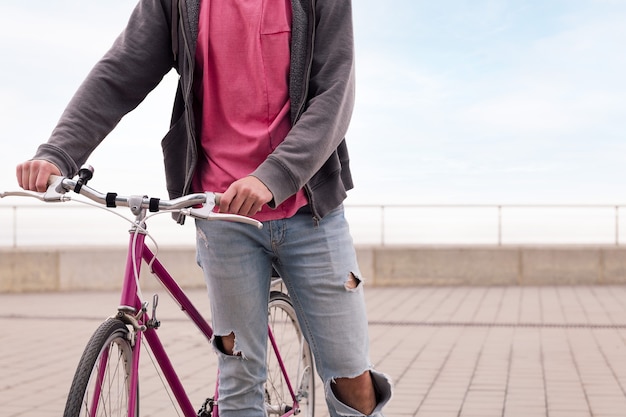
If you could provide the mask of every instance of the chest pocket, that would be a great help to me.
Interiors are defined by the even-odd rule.
[[[261,35],[266,35],[283,33],[291,31],[291,23],[292,17],[291,0],[263,0],[263,8],[260,28],[261,32]]]

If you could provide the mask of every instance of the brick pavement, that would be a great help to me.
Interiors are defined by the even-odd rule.
[[[372,359],[377,368],[389,374],[395,382],[395,395],[386,416],[455,417],[535,417],[626,416],[626,286],[587,286],[583,287],[442,287],[368,288],[366,292],[372,344]],[[112,312],[110,307],[117,304],[117,293],[0,294],[0,415],[8,417],[27,416],[60,416],[76,363],[87,339],[97,324]],[[214,367],[214,355],[207,352],[207,344],[183,319],[183,314],[162,296],[159,315],[164,324],[160,331],[195,402],[199,404],[206,395],[206,386],[213,383],[213,371],[203,372]],[[142,370],[142,416],[177,415],[158,402],[165,397],[157,387],[157,376]],[[204,313],[208,311],[203,290],[193,290],[190,295]],[[327,416],[319,397],[316,416]]]

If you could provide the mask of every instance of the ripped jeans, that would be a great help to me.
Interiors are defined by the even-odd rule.
[[[235,334],[234,356],[229,356],[217,349],[220,373],[219,392],[220,416],[225,417],[237,416],[256,417],[265,416],[263,384],[266,378],[265,364],[267,344],[267,307],[272,266],[279,272],[290,294],[300,322],[315,358],[317,371],[324,382],[326,399],[331,416],[363,416],[359,412],[338,401],[331,388],[335,378],[353,378],[370,369],[379,402],[372,416],[382,416],[380,411],[391,395],[390,382],[384,375],[372,370],[369,360],[369,346],[367,322],[361,277],[358,268],[353,244],[341,205],[316,224],[309,213],[299,213],[288,219],[264,222],[262,231],[244,224],[221,221],[196,220],[198,263],[203,269],[211,303],[212,319],[216,337]]]

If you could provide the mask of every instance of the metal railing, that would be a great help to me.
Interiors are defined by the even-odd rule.
[[[595,204],[584,205],[508,204],[440,204],[404,205],[346,204],[346,214],[356,244],[385,245],[487,245],[544,244],[595,244],[620,246],[626,236],[622,236],[625,205]],[[82,206],[54,205],[40,203],[25,205],[9,205],[2,203],[0,207],[0,247],[19,247],[53,245],[105,245],[126,243],[125,235],[121,232],[118,218],[102,211]],[[195,242],[193,226],[186,225],[183,230],[165,215],[151,221],[151,229],[161,244],[178,245],[191,245]]]
[[[498,246],[516,244],[599,244],[619,246],[626,236],[622,236],[621,222],[626,218],[621,211],[626,210],[626,205],[612,204],[434,204],[408,205],[355,205],[347,206],[349,217],[356,211],[369,211],[376,214],[379,226],[378,237],[369,239],[381,245],[394,244],[487,244]],[[353,232],[358,235],[363,228],[363,224],[358,221],[351,221]]]

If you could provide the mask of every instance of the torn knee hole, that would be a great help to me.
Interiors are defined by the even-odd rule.
[[[361,281],[353,272],[349,272],[348,278],[345,284],[345,288],[348,290],[353,290],[357,289],[361,282]]]
[[[215,336],[215,345],[219,351],[229,356],[242,356],[242,352],[235,350],[235,341],[236,341],[234,332],[232,332],[225,336]]]

